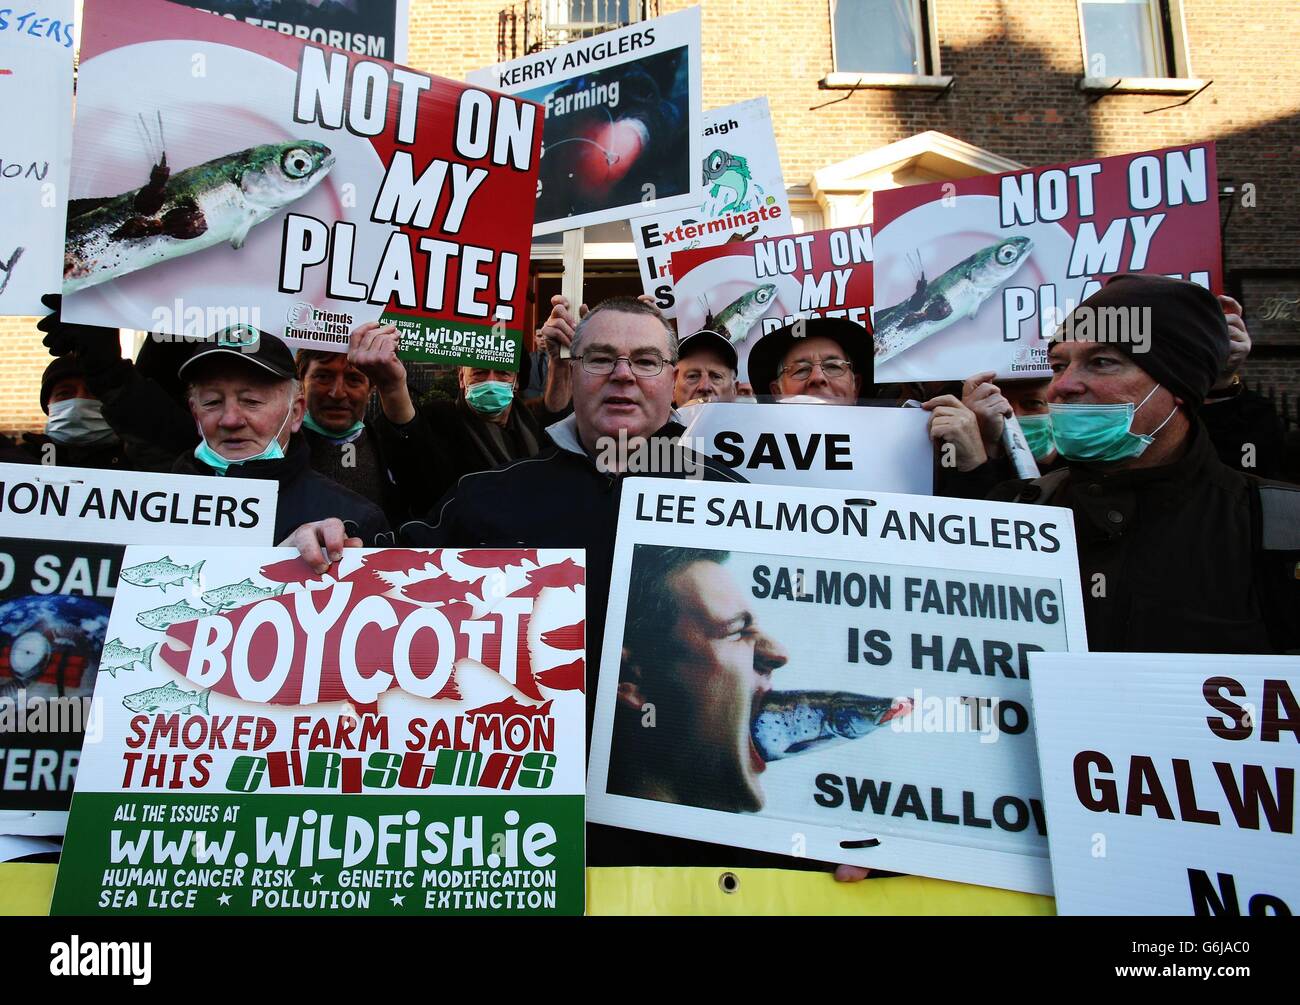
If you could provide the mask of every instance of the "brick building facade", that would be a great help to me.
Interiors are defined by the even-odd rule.
[[[832,42],[833,0],[702,0],[704,101],[707,108],[765,95],[769,99],[792,208],[804,230],[871,220],[871,192],[878,188],[1054,162],[1113,155],[1213,138],[1218,142],[1226,287],[1244,302],[1256,349],[1246,369],[1247,381],[1280,395],[1293,423],[1300,384],[1300,63],[1300,4],[1290,0],[1156,0],[1167,25],[1172,63],[1161,80],[1104,77],[1087,72],[1077,0],[921,0],[914,9],[921,12],[928,63],[913,75],[866,75],[836,70]],[[496,59],[518,29],[525,4],[493,0],[411,0],[410,64],[455,79]],[[0,319],[0,429],[35,428],[44,422],[36,400],[40,370],[47,361],[32,319]],[[634,285],[636,268],[625,226],[587,235],[590,273]],[[539,298],[556,284],[558,246],[539,245],[534,255]],[[659,0],[660,14],[691,6],[686,0]],[[548,0],[532,0],[530,10],[546,9]]]

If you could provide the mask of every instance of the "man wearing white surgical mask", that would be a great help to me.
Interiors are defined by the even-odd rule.
[[[77,357],[68,355],[57,358],[49,364],[42,377],[40,396],[41,407],[48,414],[44,435],[26,435],[23,448],[39,463],[105,469],[129,469],[121,440],[104,417],[101,400],[87,388],[84,372]]]
[[[191,454],[182,455],[173,469],[181,473],[275,480],[279,483],[275,538],[278,542],[303,521],[333,517],[343,520],[354,536],[369,545],[388,531],[387,521],[378,506],[311,468],[310,451],[300,431],[305,409],[292,354],[280,339],[246,325],[220,331],[179,367],[178,374],[186,383],[188,404],[201,439]]]

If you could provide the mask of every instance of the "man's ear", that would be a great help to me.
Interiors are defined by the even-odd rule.
[[[855,375],[854,381],[855,389],[855,397],[861,397],[863,382],[863,377],[860,375]]]
[[[295,397],[291,410],[291,416],[287,428],[291,434],[298,432],[303,423],[306,412],[305,399],[303,395],[300,394]]]
[[[782,392],[779,384],[779,380],[774,380],[770,382],[769,391],[770,394],[775,397],[782,397]]]

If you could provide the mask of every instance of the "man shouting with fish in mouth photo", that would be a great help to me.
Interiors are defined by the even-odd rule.
[[[792,654],[763,627],[738,579],[727,566],[731,553],[716,550],[638,545],[633,557],[607,788],[613,794],[735,813],[759,813],[768,802],[762,779],[769,763],[832,742],[856,739],[912,711],[909,699],[880,698],[843,692],[774,690],[774,678],[789,662]],[[759,856],[768,861],[742,864],[821,869],[821,864],[728,848],[730,858]],[[671,855],[674,862],[708,845],[660,837],[656,843],[681,847]],[[866,869],[839,865],[836,879],[864,878]]]

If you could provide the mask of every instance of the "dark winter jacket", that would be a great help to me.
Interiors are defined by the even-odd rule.
[[[1089,650],[1100,651],[1252,654],[1280,653],[1300,649],[1300,582],[1295,578],[1300,552],[1300,488],[1282,483],[1272,483],[1232,470],[1221,462],[1202,424],[1194,420],[1187,450],[1179,460],[1161,467],[1114,471],[1077,463],[1033,481],[1006,481],[989,498],[1069,507],[1074,517]]]
[[[310,451],[301,433],[291,436],[285,458],[278,460],[260,460],[231,466],[225,477],[275,480],[279,484],[275,528],[275,543],[279,544],[301,524],[332,518],[342,519],[351,536],[360,537],[366,546],[385,543],[389,532],[388,524],[381,510],[373,503],[312,469],[310,465]],[[211,476],[215,471],[195,458],[192,453],[185,453],[175,463],[172,470],[178,473]]]
[[[372,424],[379,446],[413,514],[425,514],[466,474],[490,470],[507,463],[537,456],[552,445],[542,428],[545,423],[559,417],[545,411],[539,403],[527,405],[516,398],[504,428],[494,426],[471,410],[461,397],[454,402],[432,402],[422,407],[412,421],[398,427],[381,414]]]

